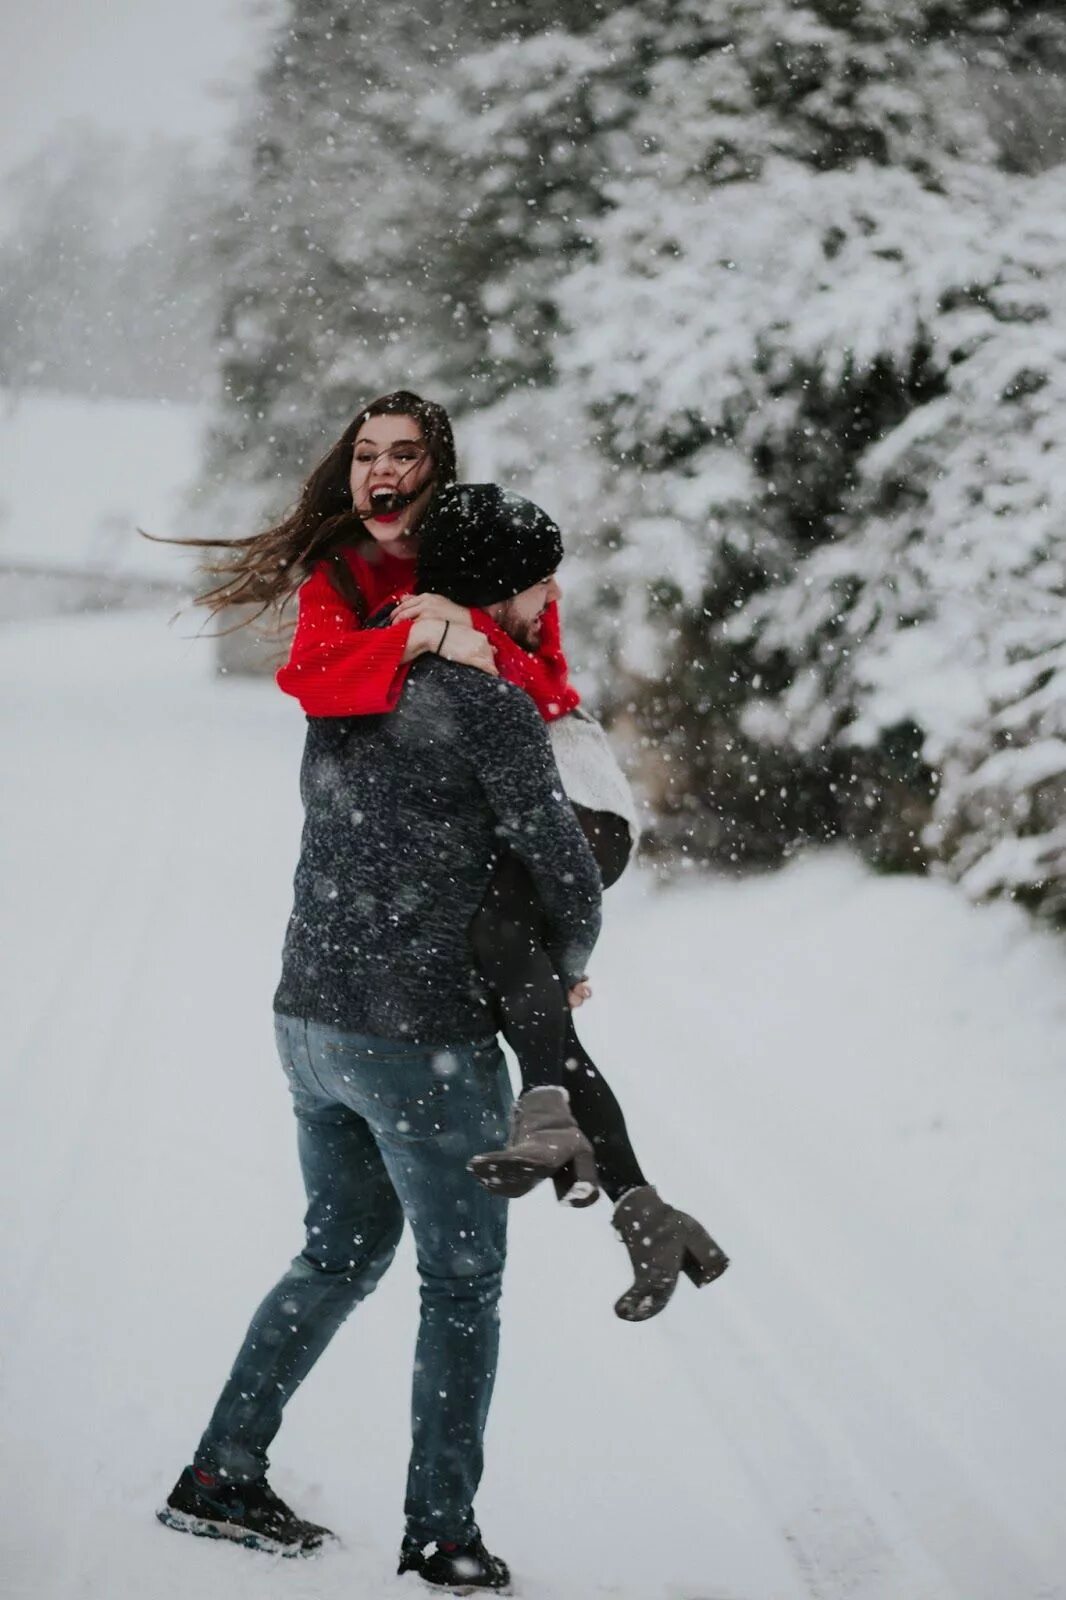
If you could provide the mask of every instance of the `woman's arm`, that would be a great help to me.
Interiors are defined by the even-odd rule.
[[[552,721],[575,709],[580,704],[580,696],[569,680],[568,666],[562,649],[558,605],[552,602],[542,616],[540,641],[536,653],[530,653],[520,646],[484,612],[474,609],[471,614],[473,626],[487,637],[495,649],[497,666],[501,676],[524,690],[532,697],[545,721]]]
[[[383,627],[361,627],[359,618],[320,570],[313,572],[299,590],[299,610],[288,663],[275,674],[279,688],[296,698],[307,715],[321,717],[378,714],[394,710],[403,686],[408,665],[418,656],[430,651],[495,676],[497,671],[491,643],[465,624],[450,624],[446,636],[439,618],[428,616]]]
[[[430,645],[423,629],[415,636],[416,623],[386,628],[363,629],[356,614],[320,570],[314,570],[300,588],[298,616],[288,663],[276,673],[276,682],[283,691],[297,699],[305,713],[312,716],[349,716],[389,712],[395,707],[405,679],[407,663]]]

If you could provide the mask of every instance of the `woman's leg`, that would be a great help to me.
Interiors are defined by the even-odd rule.
[[[562,1061],[575,1053],[571,1047],[572,1026],[568,1007],[545,947],[544,913],[532,879],[518,857],[509,851],[501,860],[482,905],[471,924],[471,939],[482,971],[496,999],[501,1031],[518,1059],[523,1089],[562,1083]],[[628,825],[618,816],[577,807],[573,808],[596,857],[604,887],[610,887],[622,873],[631,849]]]
[[[579,1040],[572,1011],[567,1011],[564,1085],[568,1090],[574,1118],[592,1144],[602,1187],[613,1202],[625,1192],[647,1183],[630,1141],[621,1108],[611,1088]],[[573,807],[596,858],[605,889],[617,881],[628,862],[632,847],[629,827],[620,816]]]
[[[471,939],[482,971],[495,997],[501,1030],[518,1060],[523,1090],[562,1082],[568,1008],[544,942],[544,914],[531,877],[517,856],[508,852],[496,870],[484,902],[471,924]]]
[[[568,1083],[563,1074],[563,1062],[577,1057],[598,1077],[597,1071],[577,1040],[569,1008],[545,946],[544,914],[533,881],[518,857],[509,851],[501,860],[482,905],[471,924],[471,939],[482,971],[496,999],[500,1028],[518,1061],[523,1089]],[[594,853],[605,889],[615,882],[626,865],[631,849],[629,827],[620,816],[573,807]]]
[[[484,1186],[515,1198],[552,1171],[560,1197],[582,1205],[597,1197],[595,1185],[582,1181],[591,1146],[599,1181],[615,1205],[613,1223],[630,1257],[635,1281],[614,1305],[618,1317],[640,1322],[664,1310],[683,1272],[699,1287],[715,1280],[730,1264],[726,1255],[696,1219],[666,1203],[647,1182],[634,1153],[617,1099],[579,1041],[565,996],[543,947],[543,914],[533,884],[514,858],[503,863],[472,930],[485,975],[496,994],[503,1030],[518,1057],[524,1088],[516,1110],[518,1115],[535,1100],[557,1102],[532,1109],[524,1127],[515,1123],[506,1149],[475,1157],[468,1165]],[[598,862],[605,888],[620,876],[630,853],[629,829],[621,818],[574,807]],[[565,1140],[584,1134],[583,1153],[557,1168]],[[550,1090],[560,1082],[568,1090],[569,1106]],[[524,1100],[526,1089],[550,1092]]]
[[[523,1090],[561,1084],[568,1092],[574,1119],[593,1147],[602,1185],[612,1200],[647,1181],[635,1156],[618,1100],[578,1039],[571,1012],[543,944],[543,911],[530,876],[517,858],[509,854],[499,866],[485,901],[472,926],[473,943],[483,972],[496,997],[502,1030],[518,1061]],[[628,825],[618,816],[574,808],[596,857],[605,887],[616,881],[627,862],[631,847]]]
[[[592,1145],[601,1186],[612,1201],[617,1201],[624,1192],[648,1183],[630,1142],[622,1110],[608,1083],[589,1056],[579,1039],[571,1016],[568,1020],[565,1068],[562,1084],[567,1089],[574,1118]]]

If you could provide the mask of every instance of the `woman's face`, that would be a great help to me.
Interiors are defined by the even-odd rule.
[[[354,444],[350,480],[354,508],[375,541],[397,555],[414,557],[415,551],[408,535],[421,516],[429,497],[433,465],[418,423],[412,416],[381,415],[368,418],[359,429]],[[382,493],[406,495],[418,493],[417,499],[399,511],[373,514],[374,499]]]

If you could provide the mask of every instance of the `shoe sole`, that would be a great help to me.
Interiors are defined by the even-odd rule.
[[[635,1323],[649,1320],[663,1311],[672,1298],[679,1281],[679,1275],[654,1279],[647,1283],[639,1295],[630,1290],[615,1303],[615,1312],[619,1319]],[[686,1252],[681,1269],[697,1288],[707,1286],[721,1276],[729,1266],[729,1260],[721,1251],[716,1258],[700,1260]]]
[[[541,1182],[551,1176],[549,1169],[534,1164],[523,1158],[506,1160],[493,1156],[472,1158],[467,1164],[468,1169],[480,1184],[498,1197],[512,1199],[523,1197]]]
[[[553,1173],[523,1158],[506,1160],[494,1157],[476,1157],[467,1163],[467,1168],[481,1185],[498,1198],[513,1199],[524,1197],[543,1181],[549,1178],[558,1179],[560,1171],[565,1173],[565,1168]],[[598,1200],[600,1191],[596,1182],[585,1179],[576,1179],[565,1187],[556,1181],[557,1198],[560,1202],[575,1208],[584,1208]]]
[[[326,1541],[325,1535],[313,1543],[283,1544],[230,1523],[211,1521],[165,1507],[156,1512],[157,1520],[166,1527],[198,1537],[220,1540],[261,1553],[281,1556],[288,1559],[311,1556],[320,1553]]]
[[[421,1574],[415,1573],[423,1588],[438,1595],[443,1594],[464,1597],[483,1595],[491,1595],[505,1597],[514,1596],[516,1592],[512,1582],[502,1587],[491,1588],[483,1585],[463,1584],[439,1584],[427,1579]]]

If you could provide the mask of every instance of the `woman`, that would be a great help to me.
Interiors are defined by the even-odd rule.
[[[507,679],[529,693],[550,728],[565,785],[596,855],[605,883],[615,881],[627,859],[637,827],[624,780],[612,777],[598,726],[573,720],[580,699],[568,679],[552,579],[546,579],[544,608],[524,646],[484,614],[421,588],[417,583],[421,536],[454,510],[456,463],[451,425],[443,408],[402,390],[364,406],[306,482],[294,513],[263,535],[228,542],[232,555],[209,569],[223,580],[199,599],[214,612],[255,599],[264,610],[298,591],[299,611],[289,659],[276,680],[313,718],[386,714],[396,706],[410,662],[426,651]],[[507,1148],[474,1159],[470,1168],[485,1186],[509,1199],[525,1193],[544,1177],[552,1175],[561,1198],[583,1205],[596,1198],[596,1172],[615,1205],[613,1220],[634,1264],[634,1283],[615,1305],[624,1320],[644,1320],[664,1308],[683,1270],[697,1286],[713,1281],[728,1265],[727,1258],[694,1219],[664,1203],[647,1181],[632,1150],[617,1100],[579,1042],[569,1010],[590,993],[586,984],[564,996],[537,933],[540,909],[526,873],[514,857],[504,857],[470,936],[496,1000],[501,1028],[519,1060],[524,1082]],[[500,491],[482,485],[487,509],[498,506]],[[366,625],[387,606],[387,626]]]

